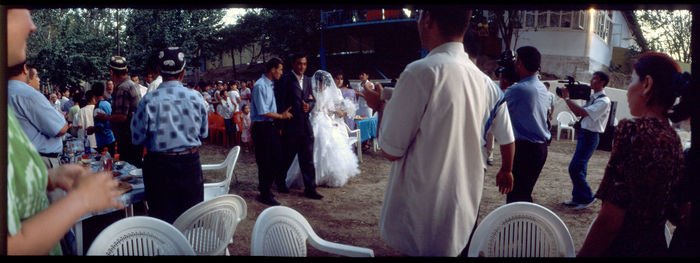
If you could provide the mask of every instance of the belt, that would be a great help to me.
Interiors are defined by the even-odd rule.
[[[257,121],[252,123],[254,124],[252,125],[267,126],[275,126],[275,125],[274,121]]]
[[[39,152],[40,156],[51,158],[57,158],[59,155],[59,153],[40,153]]]
[[[184,155],[189,154],[193,154],[197,152],[198,151],[198,147],[196,146],[180,152],[152,152],[155,154],[159,154],[173,156]]]

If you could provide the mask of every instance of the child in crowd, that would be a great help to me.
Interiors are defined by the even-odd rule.
[[[250,108],[249,104],[243,104],[243,114],[239,115],[239,116],[243,119],[239,122],[242,123],[242,129],[241,136],[242,146],[243,144],[247,153],[251,148],[252,150],[251,129],[252,125],[250,113]]]

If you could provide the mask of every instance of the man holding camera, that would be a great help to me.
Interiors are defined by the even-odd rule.
[[[507,194],[507,203],[522,201],[532,202],[532,192],[547,157],[547,141],[551,136],[546,124],[549,101],[548,92],[543,84],[538,78],[536,73],[540,70],[541,55],[535,47],[525,46],[517,49],[517,58],[514,66],[519,78],[519,82],[506,89],[505,97],[511,118],[512,127],[515,134],[515,152],[513,168],[512,172],[514,179],[512,192]]]
[[[560,97],[564,99],[567,105],[576,116],[581,116],[580,124],[582,128],[578,130],[578,141],[575,152],[573,156],[568,169],[573,186],[572,199],[562,203],[573,208],[575,210],[579,210],[585,208],[594,201],[594,197],[590,187],[586,181],[587,169],[587,164],[598,145],[599,141],[599,134],[604,132],[605,126],[609,116],[611,107],[611,102],[603,90],[609,81],[608,75],[603,72],[600,71],[593,73],[590,83],[593,92],[583,107],[576,104],[569,98],[569,89],[561,89]]]

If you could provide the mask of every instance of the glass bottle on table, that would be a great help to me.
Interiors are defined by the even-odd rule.
[[[104,147],[102,154],[101,152],[102,157],[101,155],[102,166],[103,170],[108,171],[112,171],[113,169],[113,161],[108,151],[108,147]]]

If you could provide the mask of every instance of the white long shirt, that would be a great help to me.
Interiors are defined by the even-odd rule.
[[[489,98],[482,73],[469,59],[461,42],[449,42],[435,48],[424,58],[409,64],[400,76],[391,99],[386,105],[380,128],[379,144],[385,153],[402,157],[393,162],[380,217],[379,226],[382,239],[390,246],[406,255],[415,256],[457,256],[464,248],[477,218],[477,212],[482,194],[484,174],[481,147],[484,118],[487,114],[487,102]]]
[[[159,75],[157,78],[148,85],[148,89],[147,92],[155,91],[162,82],[162,76]]]
[[[95,105],[87,105],[80,109],[75,120],[76,126],[82,126],[78,131],[78,138],[82,140],[86,133],[86,129],[89,127],[94,126],[94,121],[93,114]],[[93,133],[92,135],[88,135],[88,140],[91,148],[95,148],[97,147],[95,134]]]

